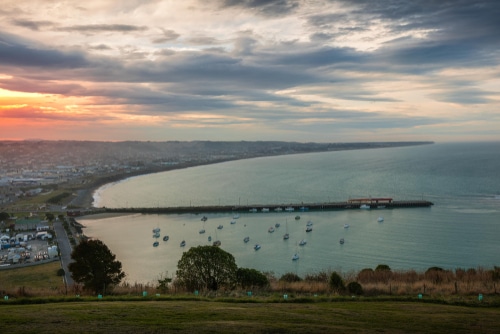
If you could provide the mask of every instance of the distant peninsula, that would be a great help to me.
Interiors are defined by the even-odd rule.
[[[97,141],[57,141],[32,140],[28,141],[0,141],[0,176],[0,200],[7,207],[21,199],[29,192],[40,189],[45,192],[51,189],[68,189],[72,194],[61,206],[87,208],[92,205],[94,191],[103,185],[133,176],[222,162],[260,157],[318,152],[386,148],[433,144],[432,141],[364,142],[338,143],[309,143],[274,141],[166,141],[162,142],[144,141],[103,142]]]

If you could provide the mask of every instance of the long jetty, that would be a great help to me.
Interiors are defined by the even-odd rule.
[[[95,212],[123,213],[166,214],[205,213],[223,213],[227,212],[238,213],[269,212],[292,212],[315,211],[343,210],[350,209],[385,209],[406,208],[429,207],[433,205],[432,202],[424,200],[414,200],[394,201],[391,199],[370,199],[370,201],[365,201],[358,199],[342,202],[308,203],[292,204],[273,204],[265,205],[261,204],[247,205],[225,205],[203,206],[154,207],[146,208],[148,207],[108,208],[96,209]]]

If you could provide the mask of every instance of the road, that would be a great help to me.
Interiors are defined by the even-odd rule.
[[[72,249],[68,236],[63,226],[61,221],[58,220],[53,223],[54,230],[56,234],[60,255],[61,265],[65,272],[64,280],[67,288],[73,286],[74,282],[68,269],[68,266],[72,261],[71,257]]]

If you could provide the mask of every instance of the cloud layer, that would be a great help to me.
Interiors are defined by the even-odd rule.
[[[64,1],[31,1],[27,3],[5,0],[0,12],[1,27],[0,33],[0,139],[30,138],[104,140],[282,140],[305,141],[429,140],[444,141],[473,140],[499,140],[500,44],[500,5],[495,1],[368,1],[230,0],[210,1],[105,1],[91,0],[79,5]]]

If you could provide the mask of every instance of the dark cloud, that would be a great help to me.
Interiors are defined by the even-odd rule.
[[[18,41],[11,36],[0,33],[0,66],[11,66],[38,67],[70,68],[87,66],[88,62],[84,53],[73,51],[66,52],[44,47],[40,47],[33,44],[32,45],[22,44],[22,40]]]
[[[239,8],[244,9],[251,10],[261,15],[268,16],[278,16],[287,15],[293,12],[300,7],[300,1],[296,0],[220,0],[220,6],[223,8]]]
[[[50,21],[40,21],[21,19],[12,19],[14,20],[10,20],[11,24],[29,29],[35,31],[37,31],[45,27],[50,27],[54,26],[54,23]]]
[[[125,33],[143,31],[149,29],[145,26],[139,26],[123,24],[93,24],[91,25],[77,25],[62,27],[56,29],[57,31],[70,32],[79,32],[85,34],[93,34],[105,32],[118,32]]]
[[[153,39],[152,42],[155,44],[160,44],[172,41],[177,39],[181,35],[172,30],[162,29],[162,35]]]

